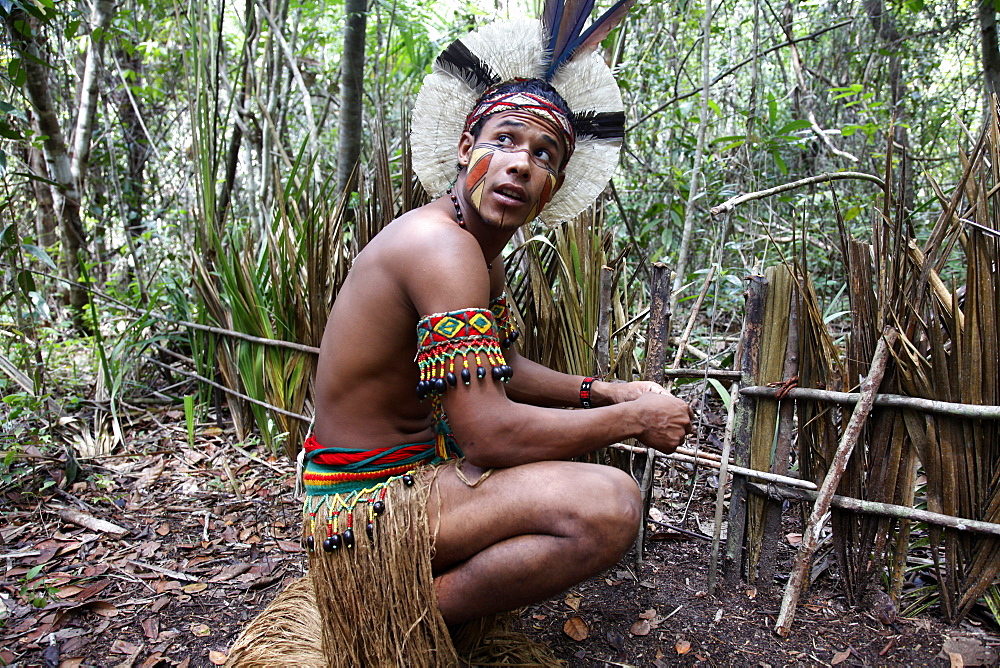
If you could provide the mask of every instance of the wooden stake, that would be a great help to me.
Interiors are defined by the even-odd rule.
[[[756,587],[769,590],[773,579],[781,522],[782,503],[773,501],[765,503],[760,552],[757,570]],[[770,472],[779,475],[785,475],[788,470],[793,428],[795,402],[787,398],[780,403],[777,432]],[[789,316],[785,355],[782,377],[786,380],[797,377],[799,368],[798,347],[798,291],[793,282],[789,303]]]
[[[662,384],[664,380],[663,370],[666,365],[667,355],[667,342],[669,335],[671,315],[670,296],[670,270],[662,263],[653,263],[652,268],[650,291],[651,304],[647,334],[645,379]],[[643,453],[638,455],[640,460],[644,459],[642,478],[639,484],[643,509],[643,518],[647,517],[651,503],[651,494],[656,455],[656,451],[651,448],[645,448]],[[639,532],[635,542],[637,565],[642,565],[644,557],[645,522],[641,522]]]
[[[758,378],[765,306],[768,287],[767,278],[755,276],[750,279],[747,297],[740,366],[742,375],[741,386],[755,385]],[[732,586],[739,582],[742,575],[743,556],[747,515],[747,496],[744,477],[732,478],[726,552],[724,567],[727,583]],[[732,442],[732,458],[738,466],[749,468],[750,454],[749,450],[755,415],[756,402],[743,402],[741,393],[741,400],[736,404]]]
[[[836,489],[846,468],[847,464],[873,406],[875,397],[883,378],[891,351],[898,337],[896,330],[888,326],[879,340],[867,376],[861,386],[860,398],[848,423],[818,494],[806,526],[785,591],[775,629],[778,635],[786,638],[790,630],[799,598],[806,583],[813,555]]]

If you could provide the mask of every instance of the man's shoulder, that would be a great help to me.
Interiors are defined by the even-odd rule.
[[[447,266],[441,265],[441,269],[467,264],[478,267],[477,260],[481,263],[482,251],[478,243],[470,233],[460,227],[454,219],[427,205],[406,213],[396,219],[386,228],[385,249],[393,261],[409,261],[419,263],[426,261],[447,262]]]

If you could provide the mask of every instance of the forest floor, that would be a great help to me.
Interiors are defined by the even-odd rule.
[[[302,574],[305,557],[299,543],[299,503],[292,499],[293,465],[238,446],[233,432],[215,427],[201,427],[194,443],[189,445],[182,410],[134,415],[122,453],[82,462],[77,482],[61,487],[65,464],[30,447],[11,469],[16,475],[0,488],[0,569],[0,666],[117,666],[132,667],[220,665],[242,626],[265,606],[286,583]],[[569,666],[949,666],[994,665],[1000,652],[1000,636],[990,620],[973,617],[958,627],[948,626],[932,615],[897,619],[895,628],[882,624],[868,611],[848,607],[831,568],[823,573],[801,601],[790,638],[781,639],[772,632],[780,601],[781,582],[767,592],[743,584],[706,594],[711,542],[650,524],[645,561],[640,567],[631,553],[616,567],[520,614],[524,631],[544,642]],[[710,536],[717,483],[711,473],[674,466],[659,470],[651,517]],[[787,536],[780,549],[777,572],[788,573],[799,512],[785,511]],[[36,491],[49,479],[56,482],[41,492]]]

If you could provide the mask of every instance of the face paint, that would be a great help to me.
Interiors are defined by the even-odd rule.
[[[480,208],[485,186],[485,177],[488,171],[496,146],[488,144],[477,144],[473,149],[470,156],[470,163],[467,171],[466,186],[471,201],[476,208]]]
[[[557,179],[556,175],[550,171],[539,200],[531,209],[526,219],[528,221],[534,220],[547,203],[551,200],[556,185]]]

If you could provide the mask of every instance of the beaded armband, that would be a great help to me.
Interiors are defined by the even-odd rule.
[[[508,382],[514,371],[506,363],[499,344],[498,328],[491,310],[472,308],[425,316],[417,324],[418,350],[416,358],[420,371],[420,379],[416,389],[418,397],[422,399],[430,395],[441,396],[449,387],[457,387],[459,380],[467,385],[471,383],[473,371],[470,367],[470,356],[475,360],[475,376],[481,380],[486,374],[484,361],[489,363],[494,380]]]
[[[499,331],[499,340],[504,348],[509,348],[519,337],[519,331],[517,331],[504,294],[499,297],[495,298],[490,301],[490,310],[493,315]]]

